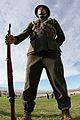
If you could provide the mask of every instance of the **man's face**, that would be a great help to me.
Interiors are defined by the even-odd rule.
[[[42,15],[46,15],[47,14],[45,8],[44,7],[40,7],[38,10],[37,14],[38,16]]]

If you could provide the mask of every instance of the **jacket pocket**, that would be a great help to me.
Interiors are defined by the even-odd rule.
[[[35,40],[31,41],[30,40],[30,44],[29,48],[28,53],[35,51],[35,45],[36,47],[35,43],[36,45]]]
[[[51,50],[55,50],[58,51],[56,50],[61,51],[58,44],[56,43],[55,39],[48,39],[48,49]]]

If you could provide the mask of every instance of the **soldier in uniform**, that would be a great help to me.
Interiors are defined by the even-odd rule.
[[[53,89],[56,101],[57,101],[58,107],[61,110],[62,114],[62,120],[72,120],[71,116],[70,115],[69,110],[71,106],[70,97],[68,96],[67,89],[66,80],[65,82],[63,66],[61,59],[61,51],[60,47],[63,43],[65,39],[64,33],[63,32],[59,24],[56,19],[49,18],[50,14],[50,11],[48,7],[44,5],[38,5],[35,9],[35,15],[36,15],[38,19],[37,20],[30,23],[24,31],[20,34],[16,36],[10,35],[11,36],[6,36],[5,40],[6,44],[10,44],[14,43],[16,45],[23,41],[24,40],[29,36],[30,38],[30,45],[27,56],[28,58],[26,69],[26,75],[25,88],[23,92],[24,108],[24,115],[23,120],[32,120],[31,118],[31,114],[34,109],[35,103],[34,101],[36,97],[37,91],[38,86],[40,78],[43,68],[45,68],[47,75]]]

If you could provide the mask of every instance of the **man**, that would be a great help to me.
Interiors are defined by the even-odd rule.
[[[35,8],[35,13],[38,19],[38,20],[31,22],[25,30],[20,34],[16,36],[10,35],[11,36],[6,36],[6,44],[10,44],[15,43],[13,44],[18,44],[28,37],[29,35],[30,39],[30,46],[28,52],[28,60],[26,70],[26,77],[25,88],[23,92],[24,108],[24,115],[23,120],[31,120],[31,114],[34,108],[35,104],[34,100],[35,100],[37,92],[37,90],[40,78],[43,68],[45,68],[46,72],[52,87],[54,91],[54,94],[58,104],[58,108],[62,111],[62,120],[72,120],[70,115],[69,110],[71,106],[70,99],[67,92],[67,88],[64,76],[63,66],[61,60],[61,52],[60,47],[64,41],[65,39],[64,33],[63,32],[59,24],[56,19],[49,18],[50,14],[50,11],[48,7],[44,5],[40,5]]]

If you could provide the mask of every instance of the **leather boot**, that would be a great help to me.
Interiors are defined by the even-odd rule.
[[[24,113],[22,120],[32,120],[31,117],[31,113],[25,112]]]
[[[63,110],[62,113],[62,120],[73,120],[70,114],[69,110]]]

